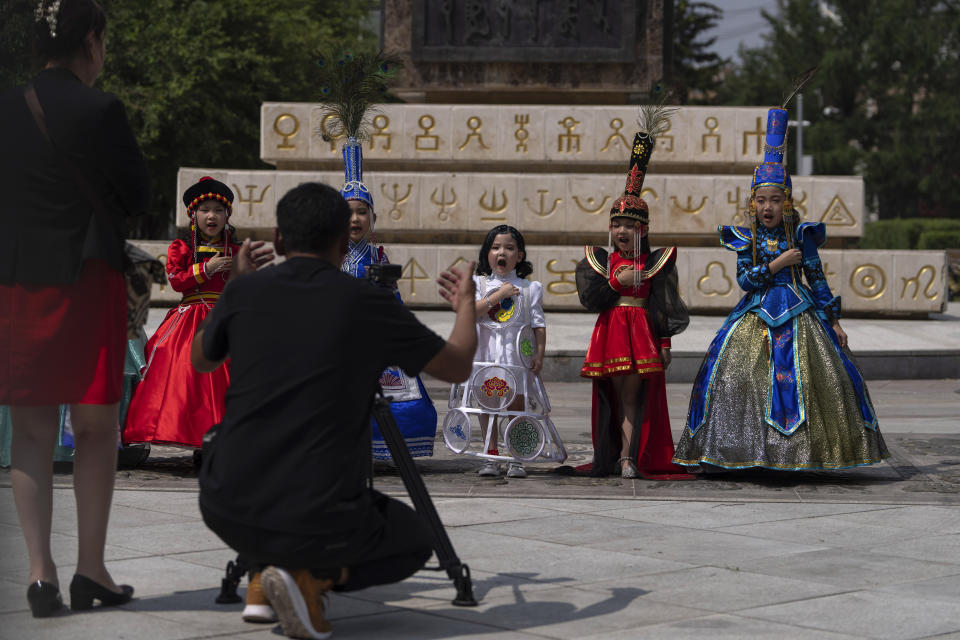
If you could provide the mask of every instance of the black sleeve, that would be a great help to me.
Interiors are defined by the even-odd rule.
[[[578,263],[575,275],[578,294],[581,304],[590,312],[601,312],[615,305],[621,295],[611,287],[606,277],[594,270],[586,258]]]
[[[653,277],[651,284],[651,291],[648,309],[651,318],[658,338],[669,338],[685,330],[689,323],[689,313],[679,294],[678,285],[678,273],[675,263],[671,262]]]
[[[398,366],[411,375],[417,375],[429,361],[433,359],[445,345],[445,341],[430,329],[421,323],[409,309],[396,298],[393,291],[370,285],[363,295],[361,317],[365,319],[366,330],[372,349],[372,355],[381,360],[382,368],[389,366]]]
[[[228,325],[233,315],[232,304],[235,297],[237,283],[233,282],[225,288],[213,308],[201,324],[204,332],[202,340],[202,354],[208,360],[215,362],[228,358],[229,352]]]
[[[103,162],[102,168],[105,177],[127,216],[136,216],[147,212],[150,201],[151,183],[148,167],[129,124],[124,106],[118,98],[113,97],[103,114],[100,124],[101,135],[100,140],[101,151],[99,155]]]

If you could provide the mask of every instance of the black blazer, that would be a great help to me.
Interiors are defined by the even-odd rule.
[[[49,284],[75,282],[86,259],[100,258],[119,271],[123,266],[123,245],[126,234],[126,217],[146,212],[149,202],[150,183],[147,167],[128,123],[123,105],[116,96],[85,86],[70,70],[55,68],[42,71],[33,81],[56,152],[45,140],[26,103],[21,86],[0,93],[0,283],[26,283]],[[94,215],[94,206],[82,194],[70,172],[62,165],[65,156],[82,171],[100,195],[108,215]]]

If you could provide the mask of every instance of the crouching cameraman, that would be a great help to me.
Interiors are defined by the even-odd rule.
[[[324,617],[322,596],[330,589],[348,591],[402,580],[419,570],[431,555],[431,531],[414,510],[367,487],[370,462],[370,408],[380,374],[388,365],[398,365],[414,376],[422,370],[446,382],[464,381],[469,375],[476,344],[473,283],[469,273],[445,274],[446,295],[457,311],[455,325],[447,342],[425,327],[394,296],[393,292],[340,272],[339,265],[347,250],[350,209],[337,190],[319,183],[305,183],[288,192],[277,205],[276,250],[288,259],[276,266],[253,272],[261,250],[246,244],[233,263],[243,275],[233,278],[193,341],[192,361],[196,369],[208,372],[230,357],[231,377],[224,420],[205,437],[200,483],[200,506],[206,524],[258,571],[250,582],[244,619],[270,621],[276,613],[286,636],[324,639],[331,631]]]

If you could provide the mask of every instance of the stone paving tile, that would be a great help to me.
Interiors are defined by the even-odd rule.
[[[718,567],[696,567],[691,569],[584,584],[576,588],[602,592],[623,587],[633,587],[642,589],[647,593],[645,600],[686,606],[717,613],[730,613],[764,604],[773,604],[836,593],[845,590],[839,587],[800,579],[784,578]]]
[[[67,609],[57,616],[41,619],[34,619],[27,608],[21,612],[0,615],[0,633],[4,639],[55,640],[66,638],[73,640],[103,640],[107,638],[142,638],[152,640],[183,640],[201,637],[192,626],[118,608],[110,608],[102,610],[95,609],[87,612],[74,613]]]
[[[564,514],[554,516],[485,525],[478,525],[471,528],[476,531],[483,531],[500,535],[571,545],[585,545],[604,542],[614,539],[634,539],[656,534],[657,526],[645,523],[607,517],[606,514]]]
[[[647,534],[631,539],[619,539],[587,545],[591,548],[616,551],[649,557],[687,563],[693,565],[708,565],[735,569],[742,568],[758,558],[781,557],[824,549],[828,547],[770,540],[742,535],[729,534],[719,531],[661,525]]]
[[[486,619],[480,616],[466,620],[439,615],[434,612],[426,612],[405,610],[379,615],[353,617],[332,622],[335,637],[339,639],[354,638],[389,638],[393,640],[452,640],[468,638],[472,640],[526,640],[545,637],[539,634],[534,635],[499,624],[496,619]]]
[[[915,530],[920,530],[926,533],[932,530],[941,533],[960,533],[960,510],[953,507],[925,506],[906,505],[874,510],[865,509],[860,513],[851,513],[847,515],[837,515],[835,519],[853,522],[858,525],[865,524],[871,524]]]
[[[23,580],[14,580],[12,575],[4,574],[0,579],[0,614],[28,610],[28,604],[26,598],[27,582],[27,578],[25,574]],[[3,637],[2,631],[0,631],[0,637]]]
[[[938,563],[857,549],[843,548],[794,554],[785,558],[759,558],[743,568],[751,572],[771,576],[779,576],[832,585],[847,589],[875,588],[925,579],[952,576],[960,581],[960,564],[952,564],[960,559],[954,557]]]
[[[822,630],[806,628],[790,624],[780,624],[733,615],[717,614],[624,631],[587,636],[581,640],[662,640],[666,638],[673,640],[741,640],[779,638],[786,640],[861,640],[866,636],[829,633]]]
[[[594,549],[569,546],[487,533],[471,528],[459,528],[448,532],[459,557],[474,570],[524,577],[534,581],[569,581],[570,585],[585,581],[593,581],[687,568],[689,564],[612,552],[600,553]]]
[[[160,549],[169,554],[184,552],[226,548],[223,542],[200,521],[186,523],[170,523],[139,527],[111,528],[108,533],[107,542],[120,547],[148,552]]]
[[[543,509],[549,509],[565,513],[598,513],[618,510],[623,508],[624,501],[620,499],[602,499],[598,496],[594,499],[588,499],[568,500],[552,498],[518,498],[514,500],[519,503]],[[636,508],[655,507],[662,503],[652,500],[638,501],[632,501]]]
[[[476,498],[472,499],[446,500],[438,505],[438,509],[442,509],[444,525],[450,527],[473,525],[503,523],[527,519],[534,519],[554,515],[556,511],[511,501],[494,500],[487,498]]]
[[[637,585],[616,587],[603,591],[589,591],[581,589],[563,588],[524,593],[522,599],[511,596],[485,599],[477,608],[464,608],[430,609],[431,614],[467,621],[483,622],[552,638],[581,638],[585,635],[630,629],[675,620],[687,619],[704,615],[705,611],[679,605],[647,602],[647,592]]]
[[[932,601],[942,601],[952,603],[960,603],[960,576],[952,575],[935,578],[923,579],[911,582],[905,582],[884,586],[876,587],[872,590],[925,599]],[[955,550],[953,558],[958,557]]]
[[[608,517],[619,517],[624,519],[702,529],[714,529],[745,524],[778,521],[788,521],[826,515],[834,515],[862,511],[883,510],[887,508],[873,505],[816,503],[812,504],[741,502],[686,502],[680,503],[672,502],[660,504],[650,504],[640,507],[631,507],[607,511],[603,514]]]
[[[876,545],[865,545],[865,549],[870,552],[937,562],[944,561],[960,565],[960,534],[956,533],[944,534],[935,533],[930,535],[912,539],[905,543],[898,542]],[[935,527],[930,530],[935,532]]]
[[[741,615],[785,623],[802,619],[805,625],[828,631],[864,635],[873,638],[886,638],[904,640],[960,631],[960,602],[948,603],[906,596],[899,594],[859,591],[740,611]]]
[[[856,521],[855,517],[820,516],[803,519],[801,527],[799,520],[790,520],[758,523],[725,527],[722,531],[768,539],[815,545],[826,545],[839,547],[862,548],[866,540],[873,544],[881,544],[887,542],[905,541],[923,536],[921,531]]]
[[[0,538],[0,575],[13,576],[26,581],[29,567],[25,542],[21,536]],[[78,550],[78,542],[76,536],[53,533],[51,537],[51,546],[53,558],[58,567],[61,579],[68,578],[73,574],[64,572],[76,563]],[[105,555],[107,562],[149,556],[149,551],[140,551],[119,546],[108,544],[105,548]]]

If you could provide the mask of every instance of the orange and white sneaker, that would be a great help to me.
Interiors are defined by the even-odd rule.
[[[243,620],[247,622],[262,623],[272,623],[277,622],[277,617],[275,612],[269,603],[263,591],[261,583],[261,572],[256,572],[251,575],[246,593],[245,606],[242,615]]]
[[[309,640],[325,640],[332,636],[332,627],[324,616],[324,599],[334,584],[334,580],[314,578],[309,569],[285,570],[277,567],[269,566],[261,573],[261,581],[264,594],[276,613],[284,634],[288,637]]]

